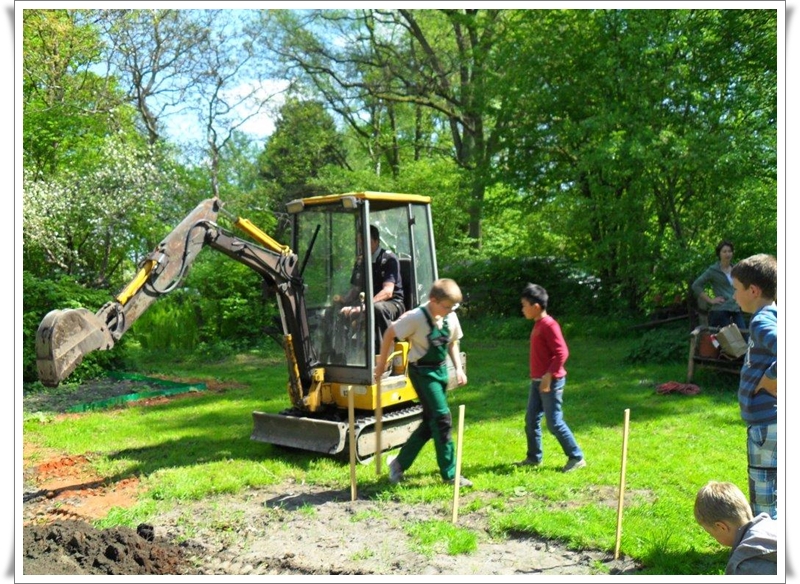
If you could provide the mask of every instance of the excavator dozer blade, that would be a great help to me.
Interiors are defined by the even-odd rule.
[[[39,325],[36,336],[36,356],[39,379],[46,387],[55,387],[73,372],[85,355],[92,351],[109,349],[114,345],[114,341],[105,325],[96,315],[85,309],[70,309],[66,310],[54,310],[48,313]]]
[[[250,440],[333,455],[339,454],[344,450],[347,438],[348,425],[341,422],[284,414],[271,414],[254,410],[253,415],[254,427]]]
[[[253,411],[254,427],[251,440],[337,456],[347,456],[349,452],[349,423],[284,413],[275,414]],[[387,412],[382,421],[382,431],[381,450],[385,451],[402,446],[422,421],[422,409],[419,404],[398,411]],[[354,423],[356,451],[356,459],[360,464],[365,464],[372,460],[376,451],[376,418],[371,416],[358,416]]]

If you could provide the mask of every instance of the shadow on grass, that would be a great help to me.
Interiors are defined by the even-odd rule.
[[[669,552],[656,548],[641,559],[643,565],[640,575],[723,575],[729,554],[729,550],[723,550],[713,553],[702,553],[695,550],[689,550],[681,552]]]

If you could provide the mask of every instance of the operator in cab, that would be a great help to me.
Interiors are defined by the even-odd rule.
[[[380,230],[374,225],[370,225],[370,243],[373,287],[372,294],[375,318],[375,326],[376,354],[384,333],[391,323],[398,318],[405,311],[403,288],[399,261],[396,255],[380,246]],[[362,256],[359,254],[351,279],[352,288],[345,298],[345,303],[350,304],[356,301],[358,295],[363,289],[361,264]],[[362,303],[354,306],[344,306],[340,311],[343,316],[348,317],[354,316],[362,312],[365,307]],[[359,236],[358,249],[362,249],[361,241]]]

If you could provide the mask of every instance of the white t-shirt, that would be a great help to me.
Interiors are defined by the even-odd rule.
[[[426,316],[420,307],[402,314],[393,324],[397,339],[410,341],[409,362],[415,362],[424,356],[428,350],[428,341],[427,337],[430,331]],[[450,342],[462,339],[463,333],[456,312],[450,312],[446,317],[450,334]],[[435,317],[431,315],[434,325],[441,329],[444,323],[442,317]],[[423,305],[428,310],[429,301]]]

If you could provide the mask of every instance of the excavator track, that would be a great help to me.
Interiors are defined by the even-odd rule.
[[[254,428],[251,436],[252,440],[293,448],[318,452],[340,457],[349,457],[349,426],[346,412],[336,410],[323,416],[313,417],[306,412],[291,408],[276,414],[253,411]],[[381,443],[383,451],[391,450],[404,444],[422,421],[422,405],[416,404],[399,410],[384,411],[382,418]],[[369,463],[375,455],[377,418],[371,414],[367,415],[357,412],[354,424],[356,451],[356,460],[363,465]]]

